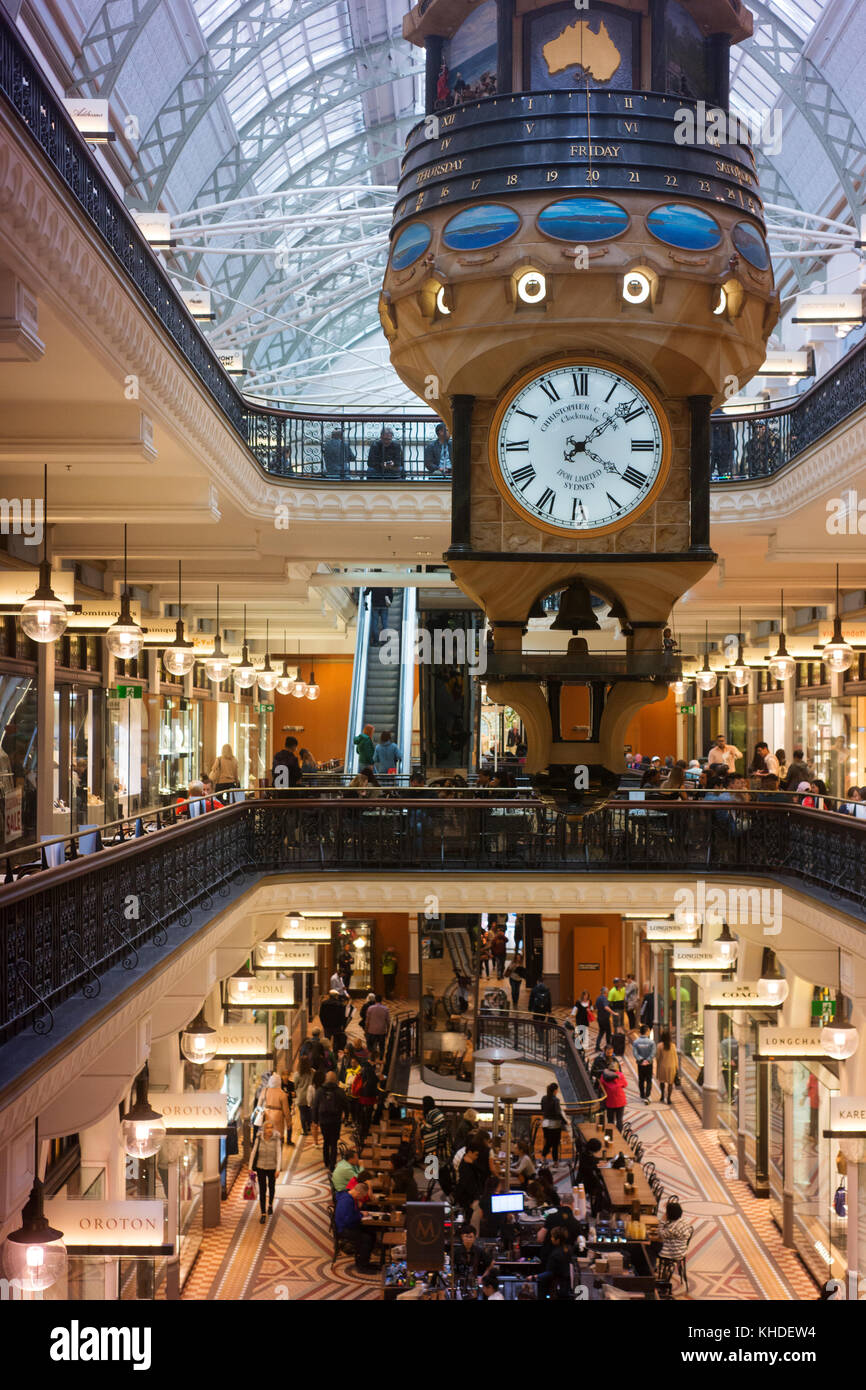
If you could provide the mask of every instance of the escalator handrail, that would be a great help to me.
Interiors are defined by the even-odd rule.
[[[401,632],[401,663],[399,693],[397,741],[399,745],[401,757],[400,769],[404,773],[412,770],[412,741],[415,688],[415,634],[417,618],[417,589],[409,584],[403,591],[402,623]]]

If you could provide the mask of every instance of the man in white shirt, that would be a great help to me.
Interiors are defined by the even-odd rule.
[[[764,742],[757,745],[758,751],[764,756],[765,773],[776,777],[780,777],[780,764],[775,754],[770,752],[768,744]]]
[[[339,973],[335,971],[330,980],[329,985],[329,990],[338,994],[344,997],[348,997],[348,993],[344,982]]]
[[[714,746],[710,749],[708,757],[708,764],[724,763],[729,774],[736,770],[736,761],[744,755],[735,746],[728,743],[724,734],[718,734]]]

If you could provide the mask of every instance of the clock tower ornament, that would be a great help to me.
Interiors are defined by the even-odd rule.
[[[426,51],[426,115],[407,136],[379,311],[395,371],[449,425],[452,436],[452,539],[445,557],[460,587],[485,610],[494,633],[486,674],[488,698],[516,709],[527,728],[527,770],[572,785],[574,765],[587,765],[597,786],[619,771],[626,726],[643,705],[664,698],[680,667],[661,642],[672,606],[715,562],[709,538],[710,413],[758,371],[779,312],[753,153],[747,143],[721,143],[729,100],[729,48],[752,34],[752,16],[739,0],[596,0],[586,12],[561,3],[527,5],[524,0],[423,0],[404,18],[404,37]],[[554,629],[574,634],[565,651],[523,651],[527,623],[555,593],[561,597]]]

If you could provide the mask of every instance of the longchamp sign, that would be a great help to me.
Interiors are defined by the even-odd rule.
[[[821,1043],[821,1029],[809,1027],[797,1028],[784,1028],[773,1025],[758,1025],[758,1047],[756,1055],[761,1058],[819,1058],[827,1055]]]

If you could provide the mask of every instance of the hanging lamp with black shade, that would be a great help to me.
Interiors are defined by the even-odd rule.
[[[256,671],[249,657],[247,641],[246,604],[244,606],[242,657],[241,662],[234,665],[232,669],[233,680],[236,687],[242,689],[249,689],[256,681]]]
[[[307,691],[307,684],[303,679],[301,675],[300,664],[300,643],[298,643],[298,668],[296,677],[293,684],[292,694],[297,698],[305,698]]]
[[[742,689],[748,684],[750,673],[749,668],[746,664],[744,658],[742,636],[742,611],[739,607],[738,613],[737,652],[735,661],[728,667],[726,674],[731,685],[736,689]]]
[[[277,680],[275,689],[281,696],[287,696],[291,694],[293,690],[294,682],[293,678],[289,675],[287,665],[287,646],[286,631],[284,628],[283,655],[283,667],[282,672]]]
[[[779,643],[776,653],[770,658],[768,667],[770,675],[777,681],[784,682],[790,679],[796,671],[796,661],[787,653],[786,640],[784,629],[784,592],[783,589],[780,593],[780,620]]]
[[[264,667],[256,672],[256,679],[260,692],[271,693],[276,687],[280,674],[271,667],[269,649],[269,620],[266,618],[266,647]]]
[[[144,634],[142,629],[132,618],[130,606],[130,593],[128,585],[127,548],[127,525],[123,527],[123,586],[119,618],[107,629],[106,638],[109,651],[116,659],[126,661],[135,659],[141,651],[144,641]]]
[[[39,568],[39,582],[33,597],[23,604],[19,614],[22,629],[29,639],[42,644],[54,643],[64,632],[68,624],[68,611],[65,605],[55,594],[51,586],[51,567],[47,551],[48,520],[47,515],[47,465],[45,465],[43,488],[43,553]]]
[[[67,1270],[67,1252],[62,1232],[51,1227],[44,1213],[43,1184],[39,1178],[39,1145],[37,1124],[35,1131],[34,1179],[29,1199],[22,1209],[22,1225],[6,1237],[3,1249],[3,1265],[12,1290],[38,1295],[65,1278]]]
[[[839,565],[836,569],[835,598],[835,613],[833,630],[830,640],[824,648],[821,655],[821,659],[831,672],[843,673],[851,667],[855,659],[855,651],[845,639],[842,630],[841,621],[839,582]]]
[[[714,689],[717,683],[718,676],[716,672],[709,667],[709,663],[708,656],[709,652],[708,631],[708,621],[705,624],[705,662],[703,668],[696,673],[695,680],[699,687],[706,693]]]
[[[220,601],[220,586],[216,585],[216,629],[213,653],[204,660],[204,668],[208,679],[219,684],[223,682],[229,675],[232,669],[230,658],[222,649],[219,617]]]
[[[134,1101],[122,1118],[122,1129],[125,1152],[133,1158],[146,1159],[156,1154],[165,1138],[165,1127],[162,1114],[151,1107],[148,1094],[149,1073],[147,1063],[135,1080]]]
[[[166,668],[172,675],[183,677],[191,672],[196,661],[194,644],[185,639],[182,616],[182,562],[178,560],[178,614],[175,643],[163,650],[163,660]]]

